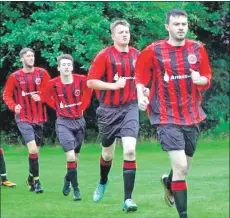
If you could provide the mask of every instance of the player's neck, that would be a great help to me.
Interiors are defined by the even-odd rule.
[[[179,46],[184,46],[185,44],[185,39],[181,41],[178,41],[174,39],[169,37],[168,41],[166,42],[169,44],[176,47]]]
[[[22,71],[25,73],[30,73],[34,71],[34,67],[29,67],[23,66]]]
[[[129,50],[129,46],[127,45],[122,46],[117,44],[114,44],[114,47],[120,52],[127,52],[128,54]]]
[[[71,75],[65,76],[61,76],[61,80],[63,84],[71,84],[73,82],[73,78],[72,73]]]

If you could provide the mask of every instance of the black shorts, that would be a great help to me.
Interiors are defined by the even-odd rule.
[[[78,119],[74,119],[65,117],[58,117],[56,121],[56,133],[59,140],[62,146],[64,151],[67,152],[73,150],[75,150],[75,153],[79,153],[84,139],[85,131],[85,120],[83,117]]]
[[[98,126],[100,134],[102,138],[102,146],[106,147],[111,145],[115,139],[115,138],[128,137],[132,137],[137,138],[139,129],[139,115],[137,102],[129,104],[116,106],[112,107],[112,106],[101,105],[97,108],[96,112],[98,120]]]
[[[17,122],[17,125],[21,134],[22,134],[24,140],[26,144],[34,140],[35,140],[37,146],[41,146],[44,145],[43,128],[43,124],[38,124],[26,122]]]
[[[159,125],[157,126],[157,130],[158,138],[163,149],[163,150],[167,151],[178,150],[185,150],[185,154],[188,156],[192,157],[194,154],[196,147],[198,138],[200,134],[199,126],[197,125],[185,126],[181,126],[172,124],[169,124],[165,125]]]

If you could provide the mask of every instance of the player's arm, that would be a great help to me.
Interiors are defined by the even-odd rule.
[[[102,81],[101,79],[104,74],[104,73],[106,70],[106,54],[105,54],[102,52],[101,51],[95,58],[89,70],[87,82],[87,86],[90,88],[92,88],[98,90],[115,90],[120,89],[125,87],[126,81],[124,78],[119,78],[117,82],[113,83],[107,82]]]
[[[135,68],[135,76],[136,80],[137,96],[139,109],[143,111],[146,110],[147,106],[149,103],[148,96],[149,98],[149,90],[144,86],[147,86],[149,82],[151,75],[151,68],[153,67],[152,60],[152,54],[151,50],[147,48],[147,49],[142,52],[138,58],[137,61]]]
[[[55,99],[54,101],[55,92],[54,92],[52,80],[47,81],[42,84],[41,92],[40,97],[41,95],[41,101],[45,103],[50,107],[55,110]]]
[[[190,70],[192,79],[194,84],[201,86],[199,88],[201,91],[209,88],[211,83],[212,73],[212,72],[209,61],[208,55],[205,48],[202,46],[200,49],[200,59],[201,57],[200,64],[200,71],[195,71],[191,69]]]
[[[16,113],[20,113],[21,107],[21,105],[19,104],[17,105],[13,98],[13,94],[15,86],[15,79],[13,75],[10,75],[8,79],[7,80],[6,84],[4,88],[3,95],[3,99],[5,103],[11,111],[14,111]]]
[[[89,88],[88,89],[87,83],[87,79],[85,76],[83,79],[83,87],[82,102],[82,109],[83,111],[87,109],[89,106],[91,102],[92,92],[93,94],[93,89]]]

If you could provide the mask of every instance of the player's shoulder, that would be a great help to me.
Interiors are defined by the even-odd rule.
[[[196,41],[191,39],[186,39],[186,42],[188,46],[192,46],[196,45],[198,47],[203,48],[205,45],[201,42]]]
[[[48,73],[49,72],[45,69],[40,67],[34,67],[35,71],[44,73]]]
[[[76,80],[83,80],[83,81],[87,80],[87,77],[84,75],[79,74],[75,73],[73,73],[73,78]]]
[[[97,56],[102,56],[107,55],[111,50],[112,52],[112,46],[107,46],[109,47],[104,48],[98,52]]]
[[[139,53],[140,52],[137,48],[130,46],[129,45],[129,50],[132,52],[136,52],[134,53],[138,52]]]
[[[19,69],[15,70],[12,74],[11,72],[10,76],[15,76],[21,73],[22,71],[22,69]]]
[[[18,69],[16,70],[7,77],[11,78],[15,78],[15,77],[20,75],[22,73],[22,69]]]
[[[157,46],[163,46],[165,44],[165,40],[159,40],[154,42],[153,42],[148,45],[144,48],[142,52],[146,52],[154,50]]]

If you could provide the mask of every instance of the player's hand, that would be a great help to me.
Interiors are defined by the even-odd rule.
[[[14,110],[16,114],[20,114],[20,112],[22,108],[20,104],[16,105]]]
[[[34,94],[30,97],[32,97],[35,102],[36,100],[36,102],[41,100],[40,96],[38,94]]]
[[[115,90],[119,89],[124,88],[126,83],[126,79],[125,79],[121,77],[120,77],[116,83],[115,84]]]
[[[201,79],[200,73],[197,71],[195,71],[190,68],[191,69],[189,69],[191,73],[191,77],[194,84],[200,85]]]
[[[143,93],[145,97],[149,97],[150,93],[150,92],[149,88],[144,87]]]
[[[139,110],[144,111],[146,110],[149,103],[149,101],[147,97],[145,96],[143,97],[138,99],[138,104]]]

